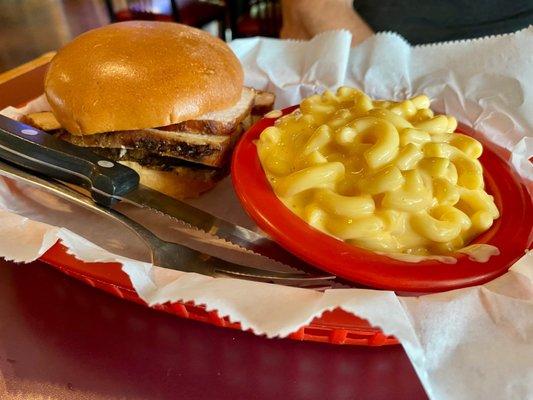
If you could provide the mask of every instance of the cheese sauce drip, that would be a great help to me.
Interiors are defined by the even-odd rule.
[[[425,256],[447,256],[463,248],[477,236],[491,227],[499,212],[492,197],[484,190],[483,169],[478,159],[483,151],[482,145],[472,137],[456,132],[457,122],[455,117],[433,114],[428,96],[421,95],[402,102],[375,101],[362,92],[352,88],[342,87],[335,94],[329,91],[305,99],[296,111],[277,120],[274,126],[265,129],[257,142],[258,155],[268,178],[276,194],[286,206],[312,226],[350,244],[381,253],[411,255],[418,257],[399,257],[406,260],[419,261]],[[486,245],[480,245],[476,254],[496,254],[497,250],[478,250]],[[471,252],[465,251],[478,261],[486,261],[486,257],[473,257]],[[451,262],[449,257],[441,261]]]

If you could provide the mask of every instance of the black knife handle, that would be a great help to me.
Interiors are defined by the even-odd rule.
[[[18,166],[48,177],[80,185],[90,190],[93,198],[98,203],[109,207],[117,201],[113,196],[122,196],[139,186],[139,176],[135,171],[125,166],[97,155],[87,148],[79,147],[59,139],[52,135],[4,116],[0,115],[0,157]]]

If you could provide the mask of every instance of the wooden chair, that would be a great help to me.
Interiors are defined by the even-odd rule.
[[[205,25],[213,21],[218,21],[219,35],[223,40],[225,38],[226,22],[226,6],[220,3],[197,0],[126,0],[127,7],[122,9],[116,10],[113,0],[105,0],[106,5],[111,22],[117,22],[133,20],[142,20],[173,21],[200,28]]]
[[[281,4],[280,0],[228,0],[227,2],[230,9],[230,25],[233,38],[258,36],[279,37],[279,33],[281,28],[282,23]]]

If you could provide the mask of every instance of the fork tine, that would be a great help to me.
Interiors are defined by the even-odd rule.
[[[231,277],[245,279],[261,281],[267,281],[284,285],[301,286],[331,286],[330,282],[336,277],[325,275],[313,275],[303,272],[281,272],[255,268],[228,262],[219,258],[207,255],[185,246],[176,243],[160,241],[157,243],[153,241],[158,239],[152,238],[152,247],[155,249],[154,254],[154,262],[161,267],[179,270],[189,272],[195,272],[212,276],[223,274]]]
[[[316,290],[324,290],[329,289],[333,287],[332,281],[326,280],[312,280],[314,281],[305,280],[308,278],[289,278],[289,279],[281,277],[270,277],[260,278],[254,275],[238,274],[229,273],[225,272],[222,272],[216,275],[219,276],[227,276],[232,278],[237,279],[249,280],[258,282],[271,283],[286,286],[305,288]]]
[[[327,275],[315,275],[304,272],[285,272],[265,270],[236,264],[229,263],[223,260],[212,258],[215,263],[215,272],[222,273],[238,277],[242,277],[264,279],[276,281],[293,282],[302,281],[300,282],[315,283],[328,282],[336,278],[335,276]]]

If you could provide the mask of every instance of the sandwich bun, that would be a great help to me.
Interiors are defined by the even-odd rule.
[[[194,119],[203,114],[228,108],[239,101],[243,87],[243,70],[237,58],[224,42],[198,29],[175,23],[147,21],[131,21],[103,26],[80,35],[58,52],[51,62],[45,78],[45,94],[55,116],[63,128],[76,135],[87,135],[111,131],[143,129],[164,126]]]
[[[141,184],[163,193],[176,199],[195,198],[214,187],[221,177],[213,174],[206,173],[185,167],[177,167],[169,171],[165,171],[148,168],[132,161],[120,161],[120,163],[136,171],[139,175]]]

